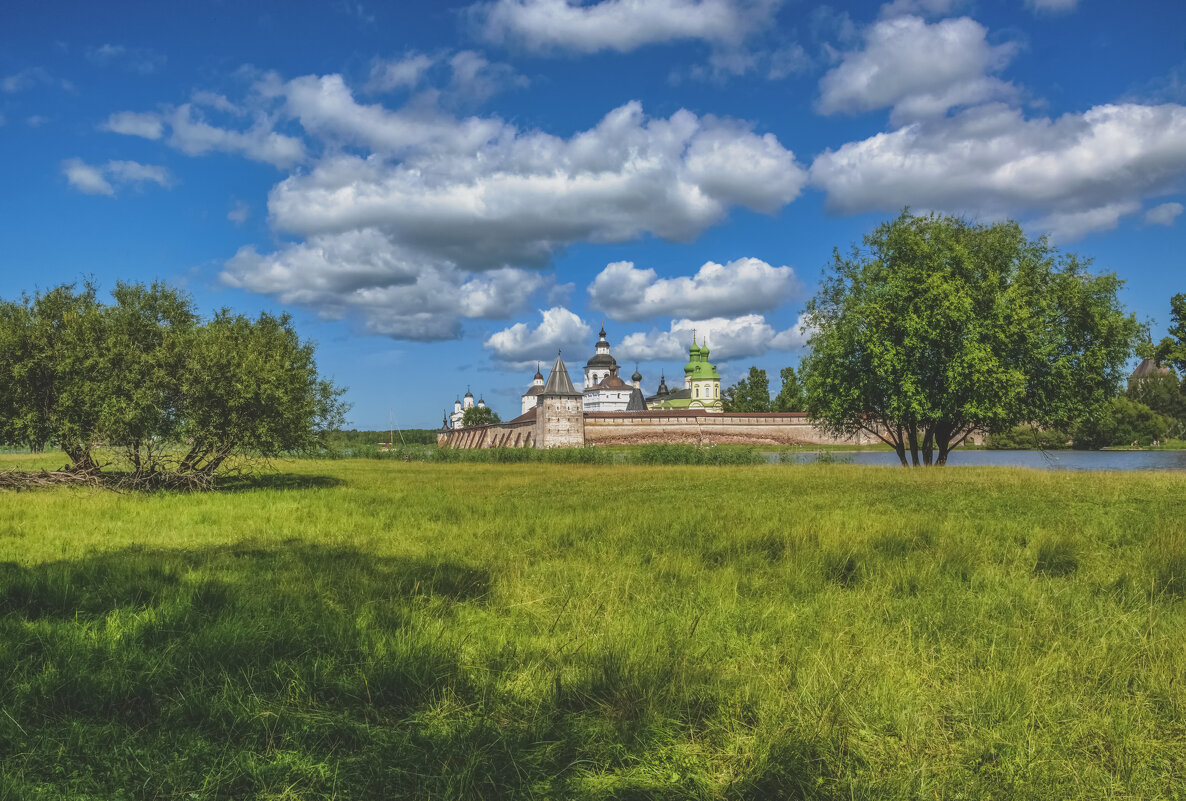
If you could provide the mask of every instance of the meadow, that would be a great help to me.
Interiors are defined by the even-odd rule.
[[[0,494],[0,799],[460,798],[693,799],[1185,799],[1186,772],[1186,474],[1070,473],[964,468],[907,470],[838,464],[677,466],[532,463],[448,463],[358,459],[280,462],[270,474],[205,493],[122,493],[74,487]],[[8,456],[0,469],[53,464],[50,456]]]

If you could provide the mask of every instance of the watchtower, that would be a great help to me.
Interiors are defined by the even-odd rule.
[[[575,389],[562,358],[559,353],[540,396],[536,412],[534,443],[536,448],[581,447],[585,444],[583,395]]]

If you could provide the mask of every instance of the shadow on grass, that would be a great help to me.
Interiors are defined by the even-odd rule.
[[[272,472],[220,477],[216,481],[214,489],[220,492],[241,492],[264,489],[284,490],[325,489],[343,486],[345,481],[333,476]]]
[[[626,746],[630,762],[646,764],[654,741],[669,741],[670,732],[646,733],[673,706],[680,726],[699,725],[715,711],[715,698],[699,678],[704,705],[687,689],[692,675],[668,661],[658,680],[642,662],[591,661],[591,678],[573,689],[525,699],[505,683],[522,665],[498,666],[499,654],[475,654],[470,633],[487,612],[496,578],[485,568],[453,561],[384,556],[295,542],[265,547],[251,542],[197,550],[129,549],[29,567],[0,562],[0,771],[0,797],[252,798],[256,797],[455,798],[560,797],[644,798],[710,797],[709,789],[690,778],[673,784],[625,775],[611,788],[585,786],[582,777],[619,769]],[[799,797],[800,789],[819,790],[812,765],[774,754],[729,789],[729,798]],[[622,725],[635,731],[633,746],[623,742]],[[530,652],[523,657],[538,666],[541,654]]]

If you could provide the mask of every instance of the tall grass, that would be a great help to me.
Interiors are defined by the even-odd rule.
[[[1181,526],[1186,477],[1168,474],[1071,474],[1008,470],[891,471],[842,465],[727,467],[353,461],[284,463],[282,474],[223,493],[132,495],[70,490],[0,496],[0,798],[859,798],[1182,798],[1186,779],[1186,545]]]

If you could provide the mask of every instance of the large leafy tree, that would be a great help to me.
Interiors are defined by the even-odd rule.
[[[722,402],[725,412],[767,412],[771,410],[771,401],[769,391],[769,381],[765,370],[760,369],[755,366],[750,366],[747,376],[725,390],[722,394]]]
[[[0,435],[6,443],[28,445],[36,451],[53,441],[67,454],[76,470],[89,471],[97,467],[91,454],[93,443],[102,438],[103,393],[108,376],[104,350],[106,342],[104,314],[93,284],[87,283],[80,288],[72,284],[0,304],[0,400]]]
[[[793,367],[788,366],[781,370],[780,375],[782,384],[778,393],[773,402],[773,411],[780,412],[802,412],[805,407],[805,401],[803,387]]]
[[[123,449],[134,475],[150,479],[165,474],[209,477],[233,454],[271,455],[312,446],[321,431],[340,424],[344,410],[339,389],[318,376],[311,343],[299,341],[288,317],[263,314],[256,320],[222,311],[205,323],[198,318],[188,296],[164,285],[117,284],[110,304],[100,303],[93,283],[66,285],[16,301],[0,301],[0,441],[40,448],[52,442],[66,452],[72,471],[94,473],[103,469],[95,455],[98,443]]]
[[[1119,281],[1114,274],[1092,274],[1077,256],[1059,254],[1044,238],[1028,239],[1014,221],[983,226],[950,216],[915,216],[908,212],[875,228],[847,258],[835,252],[831,269],[806,309],[811,351],[800,366],[810,415],[835,435],[872,434],[894,447],[903,465],[944,465],[950,452],[975,430],[1002,431],[1021,422],[1062,428],[1097,413],[1116,392],[1142,327],[1118,304]]]
[[[180,473],[213,474],[232,454],[245,452],[267,457],[312,447],[321,432],[341,425],[344,409],[339,397],[344,391],[318,376],[312,344],[299,339],[287,314],[277,316],[262,312],[256,320],[223,309],[197,331],[184,363],[180,386],[180,432],[190,446],[176,470]]]

